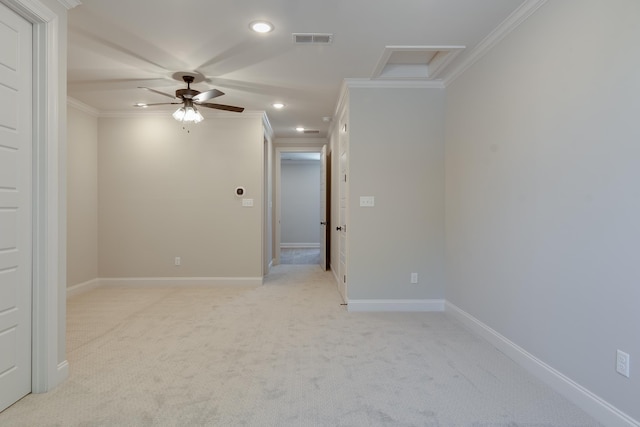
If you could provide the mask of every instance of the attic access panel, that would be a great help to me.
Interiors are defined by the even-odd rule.
[[[386,46],[382,56],[376,67],[372,76],[373,79],[416,80],[429,80],[436,79],[444,69],[465,47],[463,46]]]

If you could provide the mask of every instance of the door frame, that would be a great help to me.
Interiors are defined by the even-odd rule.
[[[60,20],[58,14],[37,0],[0,0],[4,4],[33,25],[33,118],[32,122],[33,168],[32,210],[33,216],[32,315],[32,392],[37,393],[49,391],[67,378],[69,373],[65,347],[66,283],[66,187],[65,182],[66,146],[60,136],[66,133],[65,113],[59,111],[64,94],[66,85],[61,85],[61,78],[66,80],[66,76],[60,76]],[[60,1],[61,7],[71,8],[80,3],[73,0]]]
[[[279,146],[275,147],[275,154],[273,160],[275,164],[275,189],[274,193],[275,203],[274,239],[273,262],[275,266],[280,264],[281,227],[280,223],[281,217],[281,154],[289,152],[296,153],[322,153],[322,146],[328,145],[326,144],[315,146]]]

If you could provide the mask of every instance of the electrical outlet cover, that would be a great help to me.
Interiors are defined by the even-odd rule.
[[[617,350],[616,367],[616,371],[620,374],[628,378],[630,377],[630,355],[620,350]]]

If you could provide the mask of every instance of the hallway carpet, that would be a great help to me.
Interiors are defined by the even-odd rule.
[[[320,264],[320,248],[282,248],[280,252],[280,264]]]
[[[443,313],[348,313],[342,305],[332,275],[316,266],[281,265],[274,268],[262,287],[101,287],[68,300],[68,357],[72,374],[66,382],[50,393],[28,396],[0,414],[0,426],[416,426],[533,427],[598,426],[594,420],[526,372],[485,341],[473,335]]]

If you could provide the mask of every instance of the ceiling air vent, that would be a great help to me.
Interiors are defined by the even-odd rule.
[[[304,130],[303,133],[306,134],[319,134],[319,130]]]
[[[299,44],[331,44],[333,40],[333,34],[327,33],[293,33],[293,39],[294,43]]]

